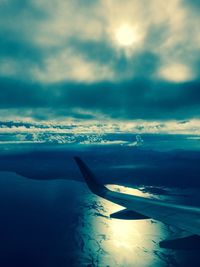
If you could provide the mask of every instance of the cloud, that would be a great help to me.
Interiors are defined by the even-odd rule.
[[[98,81],[118,79],[131,78],[137,75],[137,65],[132,64],[138,54],[151,54],[160,59],[161,64],[168,66],[171,60],[184,64],[193,71],[193,64],[198,53],[200,36],[197,25],[200,20],[198,16],[194,16],[191,10],[179,0],[171,0],[166,3],[157,0],[151,1],[150,5],[146,6],[144,1],[132,1],[128,0],[122,1],[88,1],[83,3],[77,0],[72,2],[60,0],[25,1],[23,5],[18,0],[12,1],[1,1],[1,15],[0,24],[3,30],[1,47],[2,61],[9,66],[0,73],[5,76],[7,71],[7,76],[14,76],[14,69],[18,69],[15,73],[15,77],[30,78],[36,81],[44,82],[69,81]],[[117,33],[124,24],[137,29],[140,34],[139,46],[133,42],[133,46],[128,48],[121,47],[116,38]],[[126,68],[123,73],[114,67],[120,63],[122,59],[130,64],[130,69]],[[160,73],[154,69],[155,75]]]
[[[177,82],[182,82],[186,81],[193,80],[193,75],[191,71],[188,67],[182,64],[176,64],[172,63],[172,64],[168,66],[164,66],[164,68],[160,70],[160,76],[167,80]]]
[[[199,118],[200,110],[199,100],[200,98],[200,93],[199,89],[200,85],[199,81],[183,83],[172,83],[139,78],[131,81],[113,83],[109,82],[91,84],[79,83],[72,83],[55,84],[47,86],[42,86],[36,83],[32,83],[20,82],[15,80],[5,79],[1,80],[1,90],[0,107],[3,113],[0,116],[5,118],[13,112],[13,116],[22,116],[41,120],[61,119],[73,117],[75,118],[108,119],[134,119],[157,120],[182,119]]]
[[[189,7],[194,8],[198,13],[198,9],[196,8],[200,8],[200,1],[198,0],[192,0],[194,1],[187,0],[183,0],[183,3]]]
[[[0,102],[1,116],[17,118],[31,118],[42,120],[71,118],[94,119],[140,119],[149,120],[190,119],[199,117],[199,64],[200,36],[199,29],[200,19],[195,7],[199,6],[199,1],[171,0],[165,2],[158,0],[154,0],[147,4],[146,0],[126,1],[110,0],[87,1],[39,0],[19,1],[4,0],[0,2],[0,25],[2,30],[0,34],[1,41],[0,48],[0,72],[1,94]],[[120,38],[124,38],[123,24],[133,37],[125,45]]]
[[[86,121],[76,121],[65,120],[65,122],[48,122],[18,121],[0,121],[0,143],[28,143],[26,142],[39,143],[82,144],[98,144],[105,145],[112,144],[128,146],[141,146],[145,144],[145,136],[143,137],[137,134],[184,134],[187,140],[199,140],[200,132],[200,120],[180,121],[155,121],[153,122],[141,120],[130,121],[126,122],[122,121],[117,122],[113,120],[99,122],[94,120]]]

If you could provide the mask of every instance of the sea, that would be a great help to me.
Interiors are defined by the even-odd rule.
[[[124,208],[94,195],[88,189],[74,160],[74,156],[79,156],[85,161],[100,182],[105,184],[109,188],[116,191],[175,203],[200,207],[200,136],[195,135],[157,134],[114,134],[110,133],[99,137],[92,134],[82,135],[76,138],[69,136],[60,142],[36,142],[32,140],[16,140],[1,134],[0,139],[0,267],[7,267],[104,267],[175,267],[200,266],[200,257],[199,248],[190,250],[161,248],[158,242],[184,236],[184,230],[152,219],[144,220],[129,220],[111,219],[109,215]]]

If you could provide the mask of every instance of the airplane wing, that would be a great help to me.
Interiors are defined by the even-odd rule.
[[[114,218],[125,219],[144,219],[151,218],[179,228],[186,231],[191,235],[200,235],[200,207],[195,207],[182,205],[178,205],[158,200],[150,199],[145,198],[118,192],[115,192],[110,190],[100,183],[97,180],[92,172],[88,167],[79,157],[75,157],[75,160],[90,190],[95,194],[105,199],[122,206],[126,208],[126,209],[110,215],[110,217]]]

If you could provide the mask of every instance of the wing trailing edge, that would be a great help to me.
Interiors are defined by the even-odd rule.
[[[117,212],[111,214],[110,217],[111,218],[119,219],[128,220],[135,220],[150,219],[150,218],[144,215],[134,211],[126,209],[122,209],[124,210],[121,210]]]

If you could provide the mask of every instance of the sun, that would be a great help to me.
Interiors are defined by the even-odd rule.
[[[119,26],[120,27],[116,29],[115,35],[116,41],[119,46],[128,47],[129,47],[138,42],[140,38],[140,36],[138,32],[135,28],[128,24],[123,24]]]

